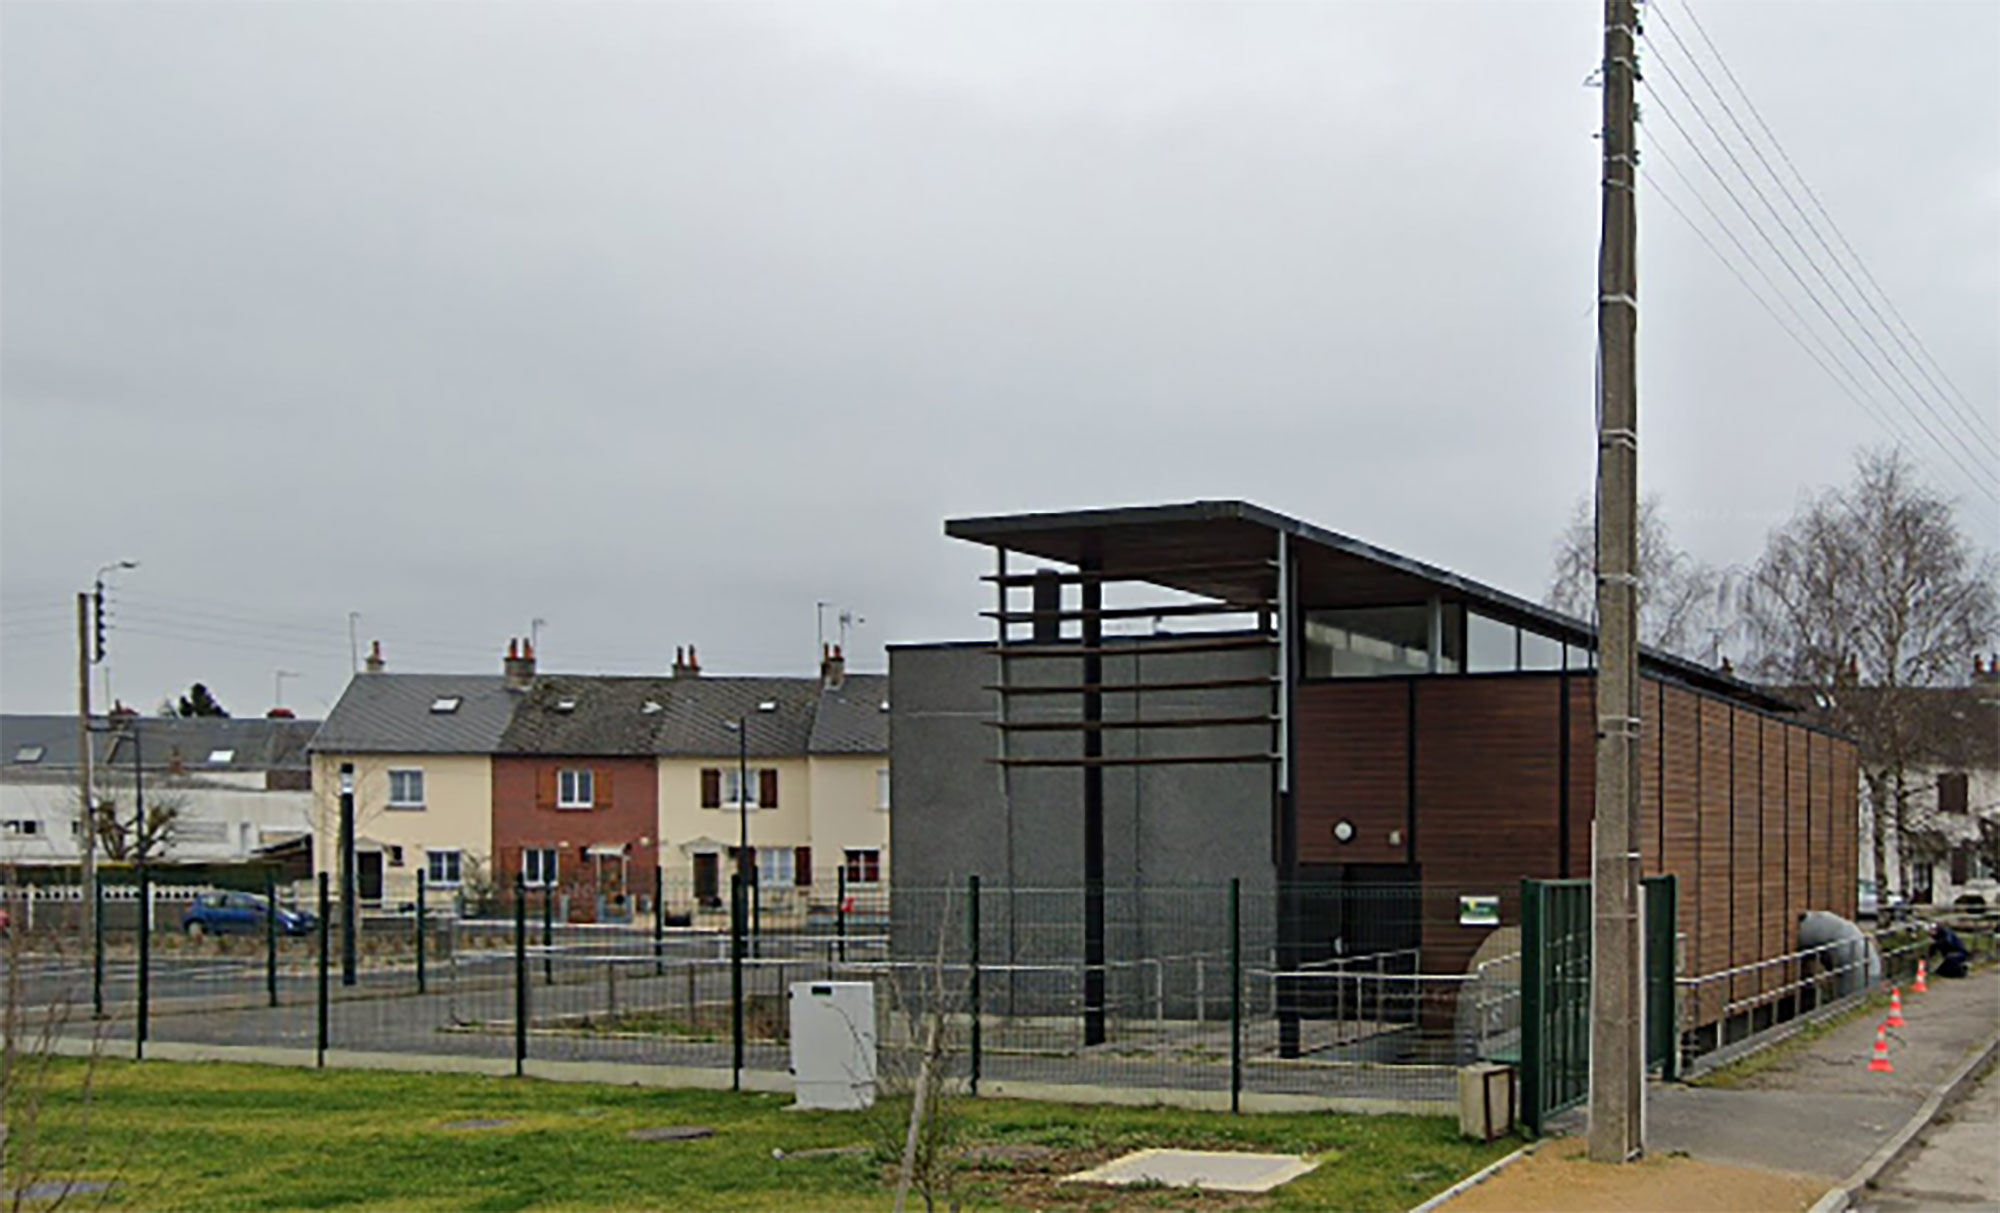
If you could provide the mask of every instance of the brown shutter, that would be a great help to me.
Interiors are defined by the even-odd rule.
[[[536,787],[536,808],[543,810],[554,810],[557,798],[557,771],[552,767],[544,767],[537,770],[535,779]]]
[[[813,883],[811,860],[811,848],[807,846],[800,846],[795,849],[795,882],[798,887],[810,889]]]
[[[1965,772],[1943,773],[1938,778],[1938,807],[1940,812],[1963,814],[1969,810],[1969,778]]]
[[[1970,851],[1963,846],[1952,850],[1950,858],[1951,879],[1954,885],[1961,886],[1970,880]]]
[[[778,807],[778,770],[766,768],[758,772],[759,787],[758,796],[758,804],[760,808],[774,809]]]
[[[612,798],[613,772],[607,769],[594,769],[592,773],[593,779],[593,801],[595,809],[610,810],[613,806]]]
[[[708,768],[701,770],[701,808],[719,808],[721,804],[721,773],[719,769]]]

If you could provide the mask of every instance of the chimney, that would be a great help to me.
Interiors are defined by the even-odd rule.
[[[672,671],[673,678],[692,678],[700,676],[700,668],[695,646],[689,645],[683,649],[677,645],[675,660]]]
[[[379,639],[371,642],[370,652],[365,660],[364,669],[366,673],[374,674],[383,672],[386,664],[382,655]]]
[[[822,690],[837,691],[844,685],[844,657],[840,646],[836,645],[830,647],[824,646],[821,665]]]
[[[1994,654],[1991,659],[1982,661],[1981,656],[1975,653],[1972,681],[1974,685],[2000,686],[2000,654]]]
[[[267,712],[267,719],[279,719],[290,720],[296,718],[294,710],[278,705]]]
[[[524,691],[532,686],[536,672],[536,659],[531,641],[510,638],[509,646],[503,664],[503,672],[508,690]]]

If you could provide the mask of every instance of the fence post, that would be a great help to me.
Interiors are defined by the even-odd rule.
[[[1230,1106],[1232,1114],[1240,1113],[1240,1097],[1243,1085],[1242,1060],[1242,985],[1240,901],[1241,878],[1231,878],[1228,890],[1227,925],[1229,936],[1230,979]]]
[[[92,891],[94,932],[93,944],[92,985],[93,1017],[100,1020],[104,1018],[104,997],[103,993],[105,958],[105,936],[103,882],[101,878],[94,882]]]
[[[557,892],[554,884],[545,884],[542,908],[542,937],[544,978],[545,984],[553,985],[553,969],[552,960],[554,905]]]
[[[419,995],[427,992],[426,956],[426,910],[427,873],[425,869],[420,867],[416,874],[415,952],[417,987]]]
[[[740,1090],[745,1051],[744,1030],[744,969],[746,894],[740,863],[731,874],[731,935],[732,1071],[732,1090]]]
[[[278,905],[276,895],[276,869],[267,867],[265,872],[266,922],[266,984],[268,1005],[274,1008],[279,1005],[277,959],[277,925]]]
[[[968,877],[968,926],[970,1030],[970,1093],[977,1097],[983,1065],[981,966],[981,877],[975,874]]]
[[[317,1000],[317,1044],[316,1065],[323,1068],[329,1041],[329,990],[330,914],[328,874],[322,871],[317,874],[318,915]]]
[[[137,1018],[135,1028],[135,1059],[143,1060],[145,1043],[148,1037],[149,1025],[151,926],[149,912],[141,925],[138,950],[137,1001]],[[142,861],[138,869],[141,904],[149,908],[151,894],[150,871]]]
[[[848,964],[848,865],[842,863],[834,872],[834,938],[840,953],[840,964]]]
[[[653,953],[655,960],[655,976],[663,976],[664,932],[665,907],[664,902],[664,866],[656,863],[655,867],[654,894]]]
[[[529,1012],[529,986],[526,947],[526,891],[525,878],[518,874],[515,879],[514,916],[515,992],[514,1071],[516,1077],[523,1077],[527,1048],[527,1031]]]
[[[1539,1136],[1541,1127],[1543,1047],[1544,923],[1539,888],[1533,881],[1524,879],[1520,887],[1522,948],[1520,973],[1521,1037],[1520,1105],[1522,1122],[1531,1135]]]

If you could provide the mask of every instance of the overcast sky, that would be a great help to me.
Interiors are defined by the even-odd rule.
[[[74,710],[73,596],[106,561],[143,562],[114,580],[113,690],[143,708],[201,679],[238,715],[269,707],[278,669],[300,714],[323,714],[349,676],[348,612],[398,670],[498,670],[501,647],[542,617],[544,668],[660,672],[692,641],[712,672],[803,672],[813,665],[816,600],[854,610],[853,657],[881,669],[884,643],[984,635],[986,553],[941,536],[950,515],[1244,497],[1534,598],[1544,590],[1552,540],[1591,479],[1597,179],[1596,0],[1523,3],[1045,4],[7,4],[0,11],[0,709]],[[1981,425],[2000,398],[2000,4],[1704,3],[1694,9],[1761,114]],[[1821,372],[1655,195],[1642,197],[1642,471],[1686,545],[1715,562],[1748,561],[1807,491],[1845,478],[1856,446],[1893,440]],[[2000,538],[1994,506],[1934,445],[1911,446],[1986,544]],[[1651,109],[1646,133],[1691,170],[1698,163]],[[1683,0],[1663,14],[1692,38]]]

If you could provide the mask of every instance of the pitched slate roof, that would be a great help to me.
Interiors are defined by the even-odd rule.
[[[820,696],[809,744],[811,754],[887,754],[889,746],[888,677],[882,674],[848,674],[838,690],[827,689]]]
[[[738,736],[724,723],[741,718],[747,721],[747,754],[752,757],[802,756],[807,753],[820,692],[818,678],[784,677],[698,677],[674,681],[654,753],[663,756],[729,756],[738,753]]]
[[[189,770],[234,771],[304,770],[308,765],[305,748],[320,725],[317,721],[295,719],[133,716],[94,720],[94,761],[129,770],[135,753],[131,724],[138,728],[138,754],[146,769],[166,769],[177,757]],[[0,762],[9,772],[77,768],[77,721],[68,715],[0,715]],[[33,761],[17,761],[23,750],[39,746],[43,752]],[[209,757],[227,752],[227,761],[211,763]]]
[[[652,756],[665,709],[670,678],[547,675],[536,678],[530,690],[519,694],[515,712],[497,747],[496,753],[592,756]]]
[[[384,672],[355,675],[310,744],[310,750],[319,753],[399,753],[488,754],[496,751],[513,717],[519,693],[509,691],[500,675],[397,674]],[[432,712],[434,701],[457,696],[460,705],[452,712]]]
[[[78,729],[76,716],[0,714],[0,764],[10,771],[61,768],[75,769],[79,764]],[[105,746],[103,735],[94,735],[96,760],[101,761]],[[25,750],[32,754],[38,746],[41,753],[31,761],[17,762],[17,756]]]

